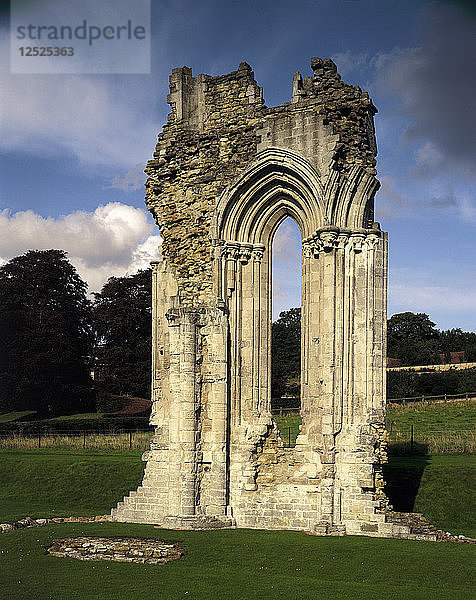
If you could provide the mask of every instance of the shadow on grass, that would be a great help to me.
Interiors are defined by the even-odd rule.
[[[394,510],[401,512],[412,512],[414,508],[415,500],[417,496],[423,474],[425,469],[432,459],[428,454],[428,445],[415,442],[411,447],[409,442],[399,443],[389,444],[388,452],[389,456],[389,462],[384,466],[383,471],[385,482],[385,492]]]

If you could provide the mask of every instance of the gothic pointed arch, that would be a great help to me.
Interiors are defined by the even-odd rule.
[[[258,154],[253,162],[222,194],[217,205],[216,227],[217,237],[226,241],[237,241],[245,243],[264,243],[264,236],[279,225],[279,221],[290,215],[299,225],[303,237],[308,237],[326,223],[323,207],[324,191],[319,173],[307,160],[295,152],[278,148],[268,148]]]

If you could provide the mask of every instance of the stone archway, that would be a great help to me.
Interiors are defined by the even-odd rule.
[[[385,521],[380,463],[385,459],[384,442],[386,285],[386,236],[373,221],[373,198],[379,184],[376,179],[373,115],[376,111],[366,93],[341,81],[331,60],[312,59],[313,77],[294,76],[292,102],[276,108],[266,108],[250,67],[245,62],[230,75],[193,77],[190,68],[173,69],[170,84],[171,117],[160,136],[153,160],[148,163],[147,206],[155,216],[163,237],[162,260],[153,264],[153,408],[151,423],[156,426],[141,487],[124,499],[112,513],[117,520],[157,523],[169,527],[248,527],[302,529],[322,533],[361,533],[390,536],[393,526]],[[271,242],[278,225],[290,215],[302,232],[302,429],[294,449],[284,449],[279,442],[270,407]]]

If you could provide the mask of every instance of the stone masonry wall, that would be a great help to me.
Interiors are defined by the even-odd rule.
[[[174,69],[170,78],[170,116],[159,137],[153,159],[147,163],[146,205],[156,219],[162,237],[161,260],[153,264],[153,405],[151,422],[157,427],[149,450],[143,457],[147,464],[143,483],[111,512],[117,520],[153,523],[182,528],[231,526],[302,529],[322,534],[363,533],[367,535],[391,535],[395,526],[386,520],[381,465],[385,458],[384,399],[385,387],[386,236],[373,221],[374,194],[378,188],[375,167],[376,148],[373,121],[376,110],[366,93],[342,81],[332,60],[312,58],[310,78],[294,73],[291,102],[268,109],[250,66],[242,62],[236,71],[223,76],[193,75],[188,67]],[[274,232],[287,215],[297,220],[303,237],[302,429],[295,450],[283,449],[271,414],[270,397],[271,251]]]

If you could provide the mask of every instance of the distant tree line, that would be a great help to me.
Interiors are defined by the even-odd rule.
[[[36,410],[42,417],[102,410],[114,410],[113,395],[126,395],[146,398],[150,397],[151,337],[151,275],[148,269],[128,277],[110,278],[101,291],[91,301],[87,296],[87,288],[62,250],[30,251],[9,261],[0,268],[0,412],[23,410]]]
[[[405,312],[393,315],[388,321],[387,328],[387,356],[399,360],[402,366],[440,364],[444,362],[450,363],[450,353],[459,352],[464,352],[465,362],[476,362],[476,333],[470,332],[465,332],[458,328],[449,330],[438,330],[427,314],[420,313]]]
[[[151,361],[151,274],[150,269],[125,277],[111,277],[92,300],[88,298],[86,286],[62,250],[28,251],[0,267],[0,411],[35,410],[41,415],[52,416],[92,411],[113,412],[117,409],[114,398],[126,396],[150,398]],[[406,312],[394,315],[388,320],[388,356],[399,360],[402,365],[435,364],[452,352],[464,351],[466,361],[476,361],[476,334],[455,329],[440,332],[426,314]],[[294,308],[282,312],[272,326],[272,398],[299,396],[300,374],[301,308]],[[473,391],[476,387],[476,374],[451,372],[426,376],[404,373],[389,373],[388,397]]]
[[[428,365],[449,362],[451,353],[464,352],[465,362],[476,362],[476,333],[465,332],[460,329],[438,330],[427,314],[420,313],[405,312],[393,315],[387,322],[387,355],[398,360],[401,366]],[[300,307],[280,312],[279,318],[272,324],[272,398],[281,398],[288,396],[299,396],[299,383],[300,361],[301,318]],[[387,396],[391,398],[427,394],[462,393],[476,390],[476,369],[465,371],[456,371],[432,373],[427,375],[401,372],[388,374]]]

